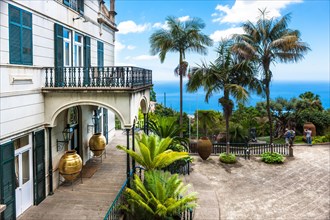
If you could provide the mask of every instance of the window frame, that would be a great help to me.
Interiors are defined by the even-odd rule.
[[[84,50],[83,52],[84,46],[83,48],[84,42],[84,35],[80,34],[81,33],[75,32],[73,30],[73,37],[74,35],[73,44],[73,66],[76,67],[83,67],[84,65]],[[76,36],[80,36],[81,42],[77,41],[76,40]],[[79,53],[79,47],[80,49],[80,56]],[[79,62],[78,60],[79,58]]]
[[[72,33],[73,31],[69,29],[64,27],[63,30],[63,66],[66,67],[71,67],[72,65],[72,60],[73,56],[72,51],[72,43],[71,45],[72,37]],[[66,48],[66,44],[70,45],[69,46],[69,50],[68,59],[69,63],[68,64],[66,63],[67,59]],[[67,39],[64,34],[64,33],[66,31],[68,31],[69,34]]]

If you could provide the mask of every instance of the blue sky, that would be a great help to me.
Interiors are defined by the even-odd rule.
[[[142,0],[116,0],[116,23],[119,30],[116,35],[116,52],[115,65],[132,65],[153,70],[153,81],[170,80],[179,80],[174,75],[173,70],[177,66],[179,57],[178,53],[168,53],[164,63],[160,63],[158,57],[150,54],[149,38],[152,33],[159,28],[166,27],[165,20],[166,16],[175,16],[182,20],[188,19],[192,17],[199,17],[205,22],[206,26],[203,32],[211,37],[214,41],[214,45],[208,49],[208,56],[190,53],[186,54],[186,59],[191,67],[204,61],[213,61],[216,57],[215,49],[220,39],[234,33],[240,33],[240,26],[245,20],[255,21],[258,15],[258,8],[267,8],[269,16],[280,17],[291,12],[291,21],[288,28],[300,30],[302,41],[307,42],[310,46],[312,50],[306,55],[304,60],[296,63],[283,64],[279,63],[272,67],[273,75],[273,80],[280,81],[329,81],[329,12],[330,8],[328,0],[275,0],[261,1],[257,0],[233,1],[209,0],[181,0],[183,1],[169,0],[165,1],[153,0],[146,1]]]

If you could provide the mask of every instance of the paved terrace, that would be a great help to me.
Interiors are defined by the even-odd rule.
[[[117,131],[114,139],[108,144],[106,152],[106,158],[103,157],[103,161],[102,164],[100,158],[90,160],[90,166],[97,167],[96,171],[91,178],[83,178],[83,183],[78,180],[74,183],[73,190],[71,184],[66,184],[61,186],[55,190],[54,195],[46,197],[46,199],[37,206],[32,206],[17,219],[22,220],[72,220],[77,219],[81,220],[85,219],[92,220],[99,220],[103,219],[113,201],[126,178],[126,154],[123,152],[116,149],[115,146],[119,144],[126,145],[126,135],[122,135],[122,131]]]
[[[246,160],[240,157],[236,165],[225,165],[219,162],[217,157],[213,156],[206,161],[202,161],[198,156],[194,156],[194,160],[190,176],[185,176],[185,181],[192,185],[191,190],[198,192],[199,205],[194,215],[194,220],[208,220],[221,219],[225,220],[266,219],[305,220],[324,219],[330,219],[330,190],[330,145],[316,145],[312,147],[302,146],[294,147],[294,158],[288,159],[284,165],[266,165],[257,158]],[[83,183],[76,181],[73,192],[70,186],[62,186],[56,190],[54,196],[48,196],[40,205],[29,208],[18,220],[30,219],[37,220],[65,219],[70,220],[78,219],[101,220],[104,216],[124,181],[126,168],[126,154],[114,148],[118,144],[126,144],[126,136],[117,131],[115,138],[107,147],[107,157],[101,165],[99,160],[94,162],[100,164],[94,175],[90,178],[83,178]]]
[[[330,219],[330,145],[314,145],[313,147],[303,146],[298,146],[294,147],[294,158],[290,158],[282,165],[269,165],[262,162],[257,157],[250,160],[238,159],[238,163],[234,165],[226,165],[219,162],[218,157],[213,156],[205,161],[201,160],[198,156],[194,156],[194,160],[190,176],[186,176],[185,181],[193,185],[191,190],[198,192],[199,201],[198,202],[199,206],[196,210],[194,220],[217,220],[221,219],[226,220],[262,219],[309,220],[321,219],[323,220]]]

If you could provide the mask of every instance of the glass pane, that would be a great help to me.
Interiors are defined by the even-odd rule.
[[[19,155],[18,155],[16,156],[15,157],[15,178],[16,188],[20,187],[19,186]]]
[[[82,66],[82,48],[80,45],[78,48],[78,66]]]
[[[78,66],[77,59],[77,55],[78,57],[77,52],[77,45],[74,45],[74,65],[77,66]]]
[[[29,163],[30,165],[29,160],[29,155],[30,151],[27,151],[22,154],[22,172],[23,184],[30,180],[30,172],[29,172],[30,170]]]
[[[15,140],[14,139],[14,144],[15,150],[16,150],[29,144],[29,135],[26,135],[26,136],[19,138]]]
[[[75,40],[76,42],[80,42],[81,44],[82,40],[82,36],[78,34],[75,34]]]
[[[68,66],[70,65],[70,62],[69,57],[70,59],[69,52],[69,43],[67,42],[65,42],[65,49],[64,53],[65,61],[65,65]]]
[[[64,29],[63,32],[63,37],[69,39],[70,31],[66,29]]]

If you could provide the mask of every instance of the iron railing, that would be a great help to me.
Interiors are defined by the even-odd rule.
[[[243,156],[248,159],[250,155],[258,155],[271,151],[271,145],[266,143],[262,144],[254,143],[230,143],[230,153],[234,154],[238,156]],[[288,145],[284,144],[273,144],[273,152],[276,152],[285,155],[289,155],[289,149]],[[226,143],[213,143],[212,154],[218,154],[226,152]],[[190,143],[189,148],[190,153],[197,153],[197,143]]]
[[[45,72],[45,88],[54,87],[96,87],[119,88],[134,88],[144,86],[152,85],[152,71],[150,70],[137,67],[125,66],[118,67],[114,66],[109,67],[47,67],[43,68]]]

